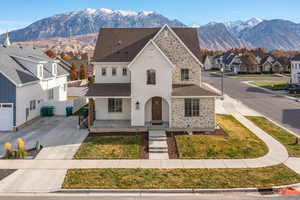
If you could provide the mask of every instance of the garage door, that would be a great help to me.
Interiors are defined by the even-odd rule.
[[[13,130],[13,104],[0,104],[0,131],[4,131]]]

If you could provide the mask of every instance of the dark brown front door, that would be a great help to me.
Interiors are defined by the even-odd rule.
[[[152,100],[152,120],[162,120],[162,98],[160,97],[153,97]]]

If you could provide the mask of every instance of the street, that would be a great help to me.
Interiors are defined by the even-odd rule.
[[[299,135],[300,135],[300,102],[296,102],[292,100],[282,97],[277,96],[259,88],[253,87],[243,83],[243,81],[258,80],[288,80],[288,78],[233,78],[224,76],[224,92],[228,95],[240,101],[247,106],[259,112],[278,123],[289,129]],[[221,89],[221,77],[217,75],[211,74],[208,72],[203,72],[203,81],[213,86],[218,89]]]

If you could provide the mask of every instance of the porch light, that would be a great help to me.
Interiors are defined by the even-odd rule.
[[[138,100],[136,103],[136,109],[138,110],[140,106],[140,104]]]

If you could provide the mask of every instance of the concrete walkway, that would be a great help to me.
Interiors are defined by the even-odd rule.
[[[0,168],[5,169],[58,169],[56,170],[74,168],[253,168],[270,166],[284,163],[288,158],[288,153],[283,145],[255,125],[243,116],[243,114],[251,112],[251,110],[240,104],[231,98],[226,96],[224,101],[220,103],[217,103],[217,111],[221,110],[227,114],[231,114],[238,120],[259,137],[269,147],[269,151],[265,156],[254,159],[207,159],[179,160],[181,159],[173,160],[164,159],[160,160],[66,160],[50,158],[50,160],[45,157],[39,160],[0,160]],[[222,109],[218,109],[221,105]]]
[[[166,133],[164,130],[149,130],[149,159],[152,160],[162,160],[169,159],[168,150],[167,140]]]

